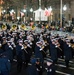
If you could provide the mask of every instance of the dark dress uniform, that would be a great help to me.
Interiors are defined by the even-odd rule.
[[[39,74],[35,65],[32,65],[28,67],[27,71],[27,75],[39,75]]]
[[[40,58],[40,62],[42,62],[43,64],[44,59],[43,58],[42,51],[41,53],[40,48],[41,47],[37,46],[35,48],[35,56],[36,58]]]
[[[10,62],[7,57],[2,55],[1,57],[0,55],[0,72],[1,74],[0,75],[9,75],[10,70],[11,66]]]
[[[2,45],[2,49],[5,51],[6,50],[5,47],[7,44],[7,43],[3,44]]]
[[[47,75],[55,75],[55,67],[53,64],[49,66],[47,66]]]
[[[4,52],[0,47],[0,54]]]
[[[40,75],[42,75],[43,71],[43,67],[40,63],[39,61],[38,64],[36,62],[36,67],[39,74]]]
[[[53,61],[53,63],[56,63],[58,58],[57,55],[57,50],[54,44],[50,43],[50,48],[51,58]]]
[[[31,58],[31,62],[30,60],[31,64],[27,69],[27,75],[39,75],[39,74],[38,70],[36,66],[36,61],[37,61],[34,57],[32,60]]]
[[[64,53],[65,57],[66,67],[69,67],[69,60],[73,59],[72,58],[72,54],[71,47],[69,47],[69,46],[65,41],[64,44]]]
[[[72,46],[74,46],[74,40],[72,39],[71,38],[70,42]],[[72,49],[72,57],[74,57],[74,47],[71,47]]]
[[[58,42],[60,43],[60,47],[62,50],[63,51],[59,50],[59,53],[60,51],[59,56],[62,56],[63,59],[64,57],[64,43],[62,39],[59,39]]]
[[[10,47],[12,46],[6,45],[5,48],[5,52],[4,52],[12,63],[13,60],[13,54],[12,50],[14,50]]]
[[[24,48],[23,51],[24,57],[23,55],[24,58],[23,59],[26,67],[27,67],[29,62],[30,62],[30,60],[32,53],[30,48],[28,46],[25,50]]]
[[[17,61],[17,68],[18,72],[20,72],[22,68],[22,56],[23,52],[22,54],[22,48],[21,50],[22,46],[18,45],[17,44],[16,49]]]
[[[45,68],[45,69],[47,73],[46,75],[55,75],[56,73],[55,74],[56,68],[54,63],[53,65],[53,60],[49,59],[44,60],[46,61]]]

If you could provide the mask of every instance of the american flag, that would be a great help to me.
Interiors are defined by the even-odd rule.
[[[50,16],[51,15],[51,11],[47,10],[45,10],[45,16]]]

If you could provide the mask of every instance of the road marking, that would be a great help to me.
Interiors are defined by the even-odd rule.
[[[69,69],[74,70],[74,68],[70,67],[69,68]]]
[[[66,66],[64,65],[58,64],[54,64],[57,66],[66,68]],[[73,67],[69,67],[69,69],[74,70],[74,68]],[[15,62],[17,62],[17,60],[15,59],[12,60]]]
[[[17,62],[17,60],[15,59],[12,60],[15,62]]]
[[[65,60],[60,58],[57,60],[65,61]],[[73,61],[69,61],[70,63],[74,63]]]
[[[64,61],[66,60],[59,58],[57,59],[60,61],[66,62]],[[68,61],[73,64],[74,64],[74,62],[72,61]],[[48,58],[44,58],[46,61],[46,59],[50,59],[50,57]]]
[[[67,75],[72,75],[70,74],[59,71],[57,71],[55,72],[60,74]]]
[[[64,65],[58,64],[54,64],[57,66],[66,68],[66,66]],[[74,68],[72,67],[68,67],[69,69],[74,70]]]

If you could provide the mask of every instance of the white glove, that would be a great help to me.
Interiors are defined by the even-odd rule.
[[[32,45],[32,43],[29,44]]]
[[[12,44],[15,48],[16,47],[15,43],[12,42]]]
[[[39,50],[42,51],[42,48]]]
[[[15,43],[14,46],[15,47],[16,47]]]
[[[38,69],[37,67],[37,71],[41,71]]]
[[[71,47],[71,45],[68,46]]]
[[[32,47],[28,44],[27,46],[31,48]]]
[[[21,49],[24,49],[23,45]]]
[[[9,44],[9,48],[13,49],[14,48],[10,45]]]
[[[54,46],[57,48],[59,46]]]

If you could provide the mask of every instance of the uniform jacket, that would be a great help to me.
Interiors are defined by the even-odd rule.
[[[72,59],[72,54],[71,47],[68,46],[70,45],[67,45],[64,41],[64,50],[65,60],[68,60]]]
[[[0,57],[0,71],[10,71],[10,70],[11,66],[10,68],[11,65],[7,57]]]

